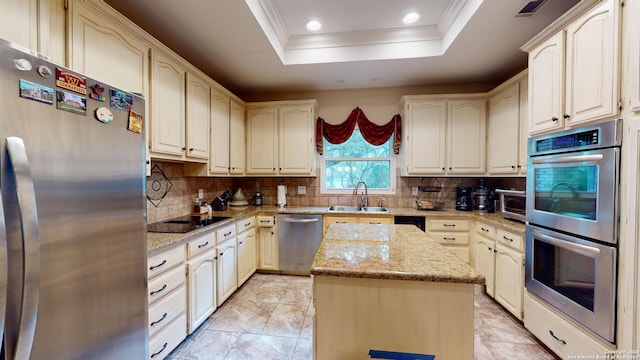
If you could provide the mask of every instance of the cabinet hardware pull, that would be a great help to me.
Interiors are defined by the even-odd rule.
[[[564,119],[569,119],[570,117],[570,115],[569,114],[565,114],[563,115]]]
[[[454,227],[457,225],[453,224],[443,224],[444,227]]]
[[[206,246],[210,243],[208,241],[202,244],[198,245],[198,248],[201,248]]]
[[[162,262],[157,265],[150,266],[149,269],[149,270],[153,270],[166,264],[167,262],[167,261],[165,258]]]
[[[443,237],[444,241],[445,240],[455,241],[457,239],[454,237]]]
[[[522,168],[522,165],[517,165],[517,166],[519,169]]]
[[[503,236],[503,240],[504,238],[505,240],[513,242],[514,240],[505,236]]]
[[[348,222],[342,221],[336,221],[336,223],[342,224],[346,224]]]
[[[242,245],[243,243],[243,241],[241,241],[240,240],[239,245]]]
[[[554,334],[552,330],[549,330],[549,334],[556,340],[564,345],[566,345],[567,344],[565,340],[559,338]]]
[[[489,230],[484,228],[485,227],[481,227],[481,230],[487,232],[489,232]]]
[[[167,284],[165,284],[158,290],[153,291],[149,294],[152,295],[154,295],[159,293],[163,291],[167,288]]]
[[[551,121],[556,122],[554,121],[558,121],[558,117],[555,117],[555,116],[551,118]]]
[[[186,149],[186,147],[182,147],[182,151],[185,151]]]
[[[514,165],[512,165],[511,168],[514,169],[517,167]]]
[[[251,222],[248,222],[247,224],[246,222],[244,226],[247,227],[251,225]]]
[[[192,152],[193,152],[194,148],[189,148],[189,151]]]
[[[167,317],[168,313],[165,312],[160,319],[157,320],[150,323],[150,326],[154,326],[160,323],[161,322]]]
[[[223,236],[225,237],[230,235],[231,233],[232,235],[232,231],[229,232],[224,234]]]
[[[153,358],[161,353],[165,350],[168,345],[168,342],[165,342],[162,348],[158,352],[151,354],[150,358]]]
[[[219,256],[223,256],[223,252],[221,252]]]

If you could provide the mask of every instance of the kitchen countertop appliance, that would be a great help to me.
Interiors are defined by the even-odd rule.
[[[524,223],[526,220],[526,191],[496,189],[495,192],[499,195],[500,213],[505,219],[509,219],[519,221]]]
[[[145,99],[49,62],[43,57],[0,39],[0,139],[1,143],[0,272],[0,327],[4,332],[3,354],[8,359],[148,359],[146,216],[145,175]]]
[[[487,187],[486,187],[483,179],[480,179],[477,186],[474,190],[473,194],[474,202],[473,200],[474,205],[474,209],[484,211],[490,211],[490,202],[492,201],[490,198],[490,193]]]
[[[299,275],[309,275],[312,263],[322,240],[323,232],[323,216],[310,214],[279,214],[278,219],[279,255],[279,269],[281,273]]]
[[[471,187],[456,187],[456,210],[467,211],[472,211],[471,191]]]

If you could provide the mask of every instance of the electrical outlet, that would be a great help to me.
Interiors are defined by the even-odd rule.
[[[412,187],[412,194],[413,196],[417,196],[418,194],[418,187]]]
[[[202,199],[204,197],[203,190],[204,189],[199,189],[198,192],[198,198]]]
[[[299,195],[305,195],[306,193],[306,186],[299,186],[297,187],[298,191],[297,191]]]

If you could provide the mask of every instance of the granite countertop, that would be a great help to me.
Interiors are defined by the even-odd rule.
[[[329,226],[312,265],[311,274],[316,275],[365,278],[461,283],[484,284],[485,278],[466,263],[432,239],[413,225],[348,224],[336,223]]]
[[[260,215],[275,215],[280,213],[303,214],[319,214],[335,216],[365,216],[369,217],[382,216],[425,216],[430,218],[439,217],[458,217],[472,219],[485,222],[492,225],[504,228],[509,231],[524,235],[525,225],[521,223],[507,220],[497,213],[487,213],[476,211],[459,211],[451,209],[447,209],[440,211],[422,211],[412,208],[389,208],[389,213],[342,212],[328,211],[328,206],[317,207],[305,206],[280,208],[276,206],[263,206],[229,207],[228,211],[214,212],[214,216],[226,216],[230,218],[212,225],[184,234],[174,233],[147,233],[147,251],[149,255],[154,255],[160,252],[183,244],[202,235],[213,231],[249,216]]]

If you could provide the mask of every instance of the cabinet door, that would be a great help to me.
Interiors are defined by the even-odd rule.
[[[564,69],[564,32],[560,32],[535,48],[529,55],[529,111],[530,135],[551,130],[563,128],[564,124],[563,112],[564,106],[563,101]]]
[[[485,163],[486,151],[486,108],[485,99],[480,100],[452,100],[448,102],[448,124],[449,128],[448,135],[449,139],[447,147],[448,151],[448,174],[483,174],[486,169]]]
[[[258,238],[260,253],[260,257],[259,268],[267,270],[278,270],[279,266],[278,251],[278,246],[277,239],[275,235],[275,228],[258,228]]]
[[[607,0],[573,22],[566,28],[566,113],[571,116],[565,122],[570,125],[581,123],[592,120],[618,115],[619,85],[618,75],[619,67],[619,51],[620,34],[618,17],[619,7],[618,2],[613,0]]]
[[[518,164],[520,175],[526,175],[527,165],[528,144],[529,126],[529,122],[528,118],[529,114],[528,103],[528,79],[526,78],[521,80],[519,85],[520,93],[519,101],[520,105],[519,120],[520,118],[519,127],[519,149]]]
[[[495,299],[516,317],[521,320],[523,316],[523,311],[524,269],[524,254],[510,249],[500,244],[496,244],[495,271]]]
[[[310,175],[314,173],[315,145],[314,141],[313,110],[313,106],[283,106],[278,108],[279,154],[279,162],[278,173],[284,175]]]
[[[403,146],[403,155],[404,165],[402,169],[403,175],[414,175],[445,174],[445,166],[447,111],[447,102],[443,100],[434,100],[430,101],[408,101],[405,106],[404,125],[406,127]]]
[[[0,13],[0,37],[31,49],[37,50],[38,38],[38,0],[2,0],[0,3],[2,10]]]
[[[242,233],[238,234],[237,238],[238,244],[238,286],[241,286],[256,270],[257,257],[256,256],[256,233],[255,229],[251,229]]]
[[[518,172],[519,156],[519,117],[520,111],[519,107],[520,103],[519,98],[519,83],[516,83],[497,94],[492,97],[489,104],[488,137],[488,165],[490,174],[514,174]]]
[[[191,73],[187,72],[186,105],[186,145],[187,149],[186,156],[199,159],[209,160],[209,145],[210,103],[210,87],[204,80]]]
[[[237,288],[237,254],[236,239],[232,238],[224,242],[218,246],[218,257],[217,261],[218,265],[218,278],[217,285],[218,283],[217,296],[218,304],[221,304],[234,293]]]
[[[245,131],[245,107],[231,99],[230,104],[229,140],[229,157],[230,173],[234,175],[245,175],[245,170],[246,138]]]
[[[215,174],[229,174],[229,157],[230,135],[229,125],[230,107],[229,97],[214,89],[211,93],[212,114],[211,115],[211,144],[210,167],[210,173]]]
[[[276,174],[277,157],[276,155],[277,147],[277,120],[276,118],[277,108],[260,108],[247,110],[247,174]]]
[[[188,286],[189,290],[188,325],[188,333],[190,334],[216,310],[216,269],[215,250],[199,256],[188,262]]]
[[[171,155],[182,158],[185,154],[185,70],[181,65],[158,51],[152,50],[151,55],[152,60],[151,85],[151,151],[157,153]]]
[[[476,247],[476,261],[475,265],[478,272],[485,276],[485,283],[486,293],[490,296],[494,297],[494,284],[495,262],[495,241],[485,238],[481,236],[477,236]]]

